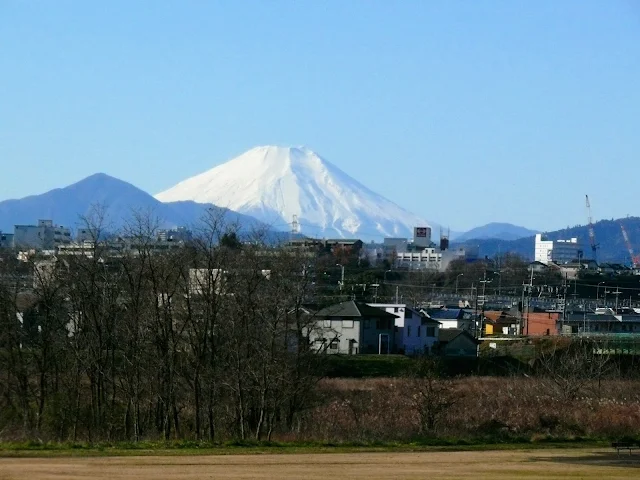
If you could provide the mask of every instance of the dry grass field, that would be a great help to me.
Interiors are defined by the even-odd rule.
[[[376,479],[516,479],[520,478],[537,479],[623,479],[640,478],[640,454],[618,456],[607,449],[549,449],[545,450],[529,450],[454,452],[380,453],[214,455],[208,456],[170,456],[31,458],[0,458],[0,480],[34,479],[51,480],[67,479],[74,480],[124,479],[141,480],[262,479],[267,480],[286,479],[325,480],[329,478],[378,480]]]

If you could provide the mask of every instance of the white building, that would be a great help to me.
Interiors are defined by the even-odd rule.
[[[423,270],[432,270],[436,271],[440,268],[442,256],[442,252],[434,247],[429,247],[418,250],[402,252],[397,252],[396,257],[396,268],[403,268]]]
[[[417,310],[404,304],[384,304],[372,303],[368,305],[383,310],[395,316],[394,329],[396,351],[404,351],[406,355],[426,354],[431,353],[434,346],[438,339],[440,323],[423,314]]]
[[[189,293],[192,295],[202,295],[214,293],[217,295],[233,295],[229,287],[230,283],[230,278],[237,274],[242,274],[248,272],[237,272],[220,269],[189,268]],[[271,270],[263,270],[258,271],[266,280],[270,280],[271,276]]]
[[[548,240],[541,234],[536,234],[534,252],[534,260],[546,264],[553,262],[560,264],[571,262],[581,256],[582,249],[576,237],[566,240]]]

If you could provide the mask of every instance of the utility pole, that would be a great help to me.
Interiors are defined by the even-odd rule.
[[[564,286],[564,290],[563,295],[564,293],[563,310],[563,322],[566,321],[566,311],[567,293],[568,284],[567,286],[568,276],[565,272]]]
[[[527,307],[526,320],[524,323],[524,328],[521,334],[528,335],[529,320],[530,312],[531,294],[533,283],[534,276],[533,275],[533,268],[531,268],[530,281],[528,285],[523,284],[522,302],[523,302],[521,317],[525,318],[524,317],[524,292],[525,286],[527,289]]]
[[[455,291],[456,296],[458,293],[458,283],[459,277],[464,275],[464,273],[461,273],[456,276]]]
[[[598,307],[599,299],[599,291],[600,285],[605,283],[607,282],[600,282],[597,284],[596,301],[596,308]],[[605,289],[606,291],[606,287],[605,285]]]
[[[525,290],[525,284],[523,280],[522,289],[521,305],[520,318],[520,324],[518,329],[518,333],[519,335],[523,334],[524,330],[524,312],[525,306],[524,302]]]
[[[481,316],[479,322],[479,332],[478,337],[482,336],[483,323],[484,319],[485,303],[486,298],[485,296],[486,288],[486,284],[490,282],[491,281],[486,279],[486,269],[483,276],[483,280],[479,282],[483,284],[482,297],[481,312]]]
[[[616,289],[616,292],[614,292],[614,295],[616,295],[615,310],[616,316],[618,312],[618,300],[619,296],[621,293],[619,290],[618,286]]]
[[[341,268],[341,276],[340,287],[340,291],[342,291],[344,284],[344,275],[345,269],[344,265],[338,264],[335,265],[338,266]]]
[[[478,337],[479,336],[477,332],[478,328],[477,328],[478,308],[478,299],[477,288],[476,290],[475,301],[475,305],[474,324],[474,336]],[[472,293],[473,295],[473,291],[472,289]]]

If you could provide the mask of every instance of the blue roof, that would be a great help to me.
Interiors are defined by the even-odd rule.
[[[459,319],[462,315],[462,309],[449,309],[445,310],[432,310],[428,311],[429,316],[434,319],[440,320],[441,319]]]

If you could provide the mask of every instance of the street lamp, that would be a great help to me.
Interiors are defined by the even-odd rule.
[[[386,274],[392,271],[393,270],[386,270],[383,275],[383,283],[386,283]]]
[[[341,268],[341,275],[340,290],[342,291],[344,283],[344,272],[345,268],[344,265],[338,264],[335,265],[338,266]]]
[[[600,285],[606,283],[604,282],[599,282],[597,285],[597,290],[596,303],[596,307],[597,309],[599,298],[599,289]]]
[[[458,292],[458,281],[459,277],[464,275],[465,274],[461,273],[456,276],[455,289],[455,293],[457,296]]]
[[[495,272],[493,273],[499,276],[498,293],[499,298],[501,295],[501,272]]]

